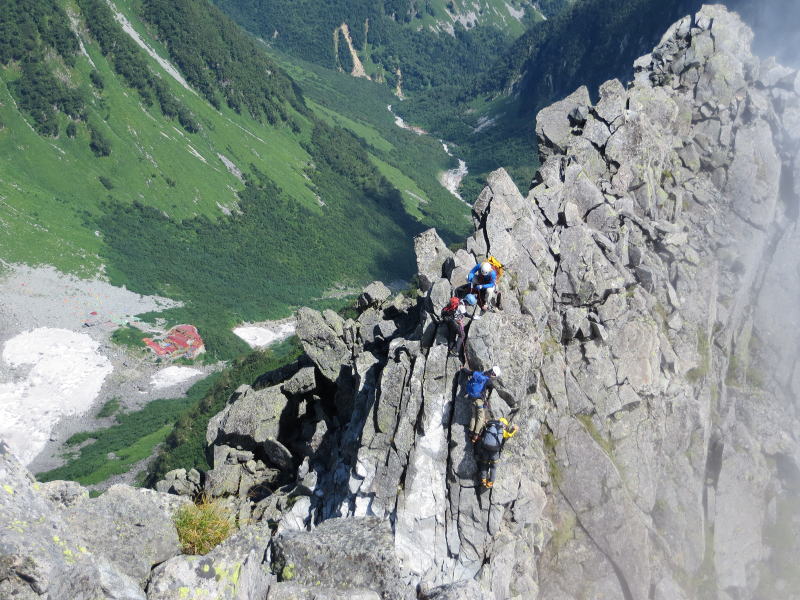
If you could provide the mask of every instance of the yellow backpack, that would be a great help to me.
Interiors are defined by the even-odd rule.
[[[493,267],[497,274],[497,280],[499,281],[503,275],[505,271],[505,267],[494,257],[490,255],[487,260],[492,267]]]

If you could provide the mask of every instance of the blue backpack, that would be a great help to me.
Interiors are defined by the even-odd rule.
[[[503,426],[498,420],[492,420],[486,425],[481,438],[481,444],[484,450],[490,453],[497,452],[501,449],[503,437]]]
[[[487,383],[490,379],[490,377],[479,371],[475,371],[468,381],[466,386],[467,394],[470,398],[480,398]]]

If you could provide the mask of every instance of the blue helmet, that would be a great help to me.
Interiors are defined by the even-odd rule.
[[[473,294],[468,294],[464,297],[464,301],[471,306],[473,306],[477,304],[477,299],[475,295]]]

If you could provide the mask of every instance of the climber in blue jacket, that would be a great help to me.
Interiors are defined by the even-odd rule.
[[[493,302],[497,287],[497,273],[489,262],[487,261],[475,265],[467,276],[467,280],[473,290],[478,291],[479,305],[482,311],[489,310]]]
[[[499,366],[494,366],[486,371],[473,371],[467,368],[461,369],[470,375],[466,385],[467,395],[472,404],[472,415],[469,427],[471,440],[474,444],[478,441],[486,421],[488,402],[494,387],[494,380],[502,374]]]

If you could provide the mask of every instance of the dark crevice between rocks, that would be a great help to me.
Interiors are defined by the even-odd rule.
[[[481,232],[483,235],[486,246],[486,251],[487,257],[490,253],[491,248],[490,246],[490,242],[486,226],[491,209],[492,201],[494,198],[494,192],[492,189],[492,199],[487,204],[483,212],[480,216],[478,222],[477,230]]]
[[[744,214],[733,205],[730,210],[740,219],[748,225],[760,231],[766,231],[766,226],[755,222],[751,218]]]
[[[448,507],[453,507],[454,504],[451,491],[452,485],[458,485],[458,481],[451,481],[449,474],[455,472],[453,457],[452,453],[453,445],[453,424],[455,420],[456,408],[456,403],[458,399],[458,371],[456,371],[451,384],[450,407],[445,424],[446,430],[446,434],[445,438],[447,445],[447,452],[445,470],[445,489],[447,504]],[[452,519],[445,519],[445,539],[448,539],[448,529]],[[450,550],[448,543],[448,556],[453,557]]]
[[[711,436],[707,453],[702,501],[705,525],[705,545],[700,577],[704,580],[699,582],[699,586],[705,588],[716,589],[716,572],[714,562],[715,515],[710,512],[709,501],[709,492],[715,494],[722,465],[722,459],[724,447],[724,442],[719,431],[714,431]]]
[[[572,511],[575,516],[577,526],[579,526],[601,555],[605,557],[608,562],[611,566],[617,578],[624,600],[634,600],[634,596],[631,591],[630,586],[622,570],[615,560],[606,552],[602,548],[583,524],[579,514],[576,511],[574,507],[566,496],[562,492],[561,496]]]
[[[786,215],[791,221],[796,223],[800,215],[800,195],[793,193],[796,188],[796,183],[793,169],[788,167],[784,164],[781,169],[779,193],[779,198],[785,207]]]
[[[776,471],[777,475],[785,489],[796,495],[800,494],[800,467],[793,458],[783,453],[774,455]]]

